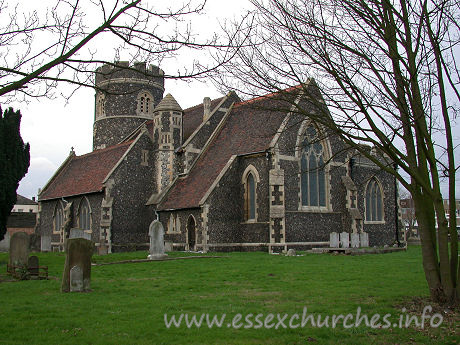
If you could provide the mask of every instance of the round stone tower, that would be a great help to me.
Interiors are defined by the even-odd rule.
[[[121,141],[144,122],[153,119],[153,110],[163,97],[164,87],[164,73],[159,67],[151,65],[147,68],[145,63],[136,63],[130,67],[128,62],[119,62],[114,65],[104,65],[96,70],[95,77],[96,94],[95,99],[95,117],[93,129],[93,150],[104,148],[117,144]]]

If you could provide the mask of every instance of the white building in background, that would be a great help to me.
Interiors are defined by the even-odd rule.
[[[32,197],[32,200],[18,194],[17,195],[17,200],[11,212],[27,212],[38,213],[38,204],[35,199],[35,197]]]

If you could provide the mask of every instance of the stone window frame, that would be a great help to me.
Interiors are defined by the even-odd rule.
[[[149,150],[141,150],[141,165],[144,166],[149,166]]]
[[[162,133],[161,136],[161,144],[170,144],[171,142],[171,134],[169,133]]]
[[[172,118],[172,125],[176,127],[180,127],[181,125],[181,116],[179,115],[173,115]]]
[[[364,189],[364,195],[363,193],[364,203],[364,224],[385,224],[385,198],[383,186],[380,181],[376,176],[372,176],[367,182]],[[368,204],[367,199],[368,188],[373,185],[377,186],[378,190],[380,193],[381,210],[380,214],[381,218],[380,220],[368,220],[367,211]],[[377,207],[377,204],[375,204],[375,207]],[[377,209],[376,212],[377,214]]]
[[[260,177],[257,169],[251,164],[246,167],[243,173],[241,182],[243,185],[244,194],[243,199],[243,218],[245,223],[256,223],[258,219],[258,210],[257,189],[260,182]],[[248,180],[250,173],[254,179],[254,199],[255,208],[254,212],[255,216],[254,218],[249,218],[249,202],[250,204],[249,195],[249,189]]]
[[[167,227],[166,233],[171,234],[180,234],[181,232],[181,222],[178,214],[175,218],[172,212],[170,215],[170,216],[167,221]]]
[[[65,222],[64,211],[64,207],[60,200],[59,199],[57,203],[55,206],[53,213],[53,234],[60,234],[62,233]],[[60,219],[61,223],[59,227],[59,229],[57,229],[57,220],[58,222],[59,218],[60,215]]]
[[[105,104],[106,100],[105,99],[105,95],[103,92],[99,92],[96,96],[96,119],[102,117],[106,115],[105,110]]]
[[[331,201],[331,176],[330,172],[331,168],[330,164],[332,151],[329,138],[323,134],[326,131],[313,121],[309,119],[305,119],[302,123],[299,129],[296,141],[295,155],[298,162],[298,211],[315,213],[322,212],[320,213],[333,212]],[[325,180],[325,206],[317,206],[303,205],[302,200],[302,163],[301,161],[303,152],[302,143],[305,137],[305,133],[310,126],[313,126],[321,139],[319,141],[322,146],[323,161],[325,162],[324,172]]]
[[[147,90],[141,90],[138,94],[138,95],[136,99],[136,114],[140,116],[145,115],[149,115],[153,113],[154,103],[154,99],[152,93]]]
[[[87,233],[92,233],[93,222],[92,219],[92,211],[91,206],[89,200],[85,195],[80,201],[78,206],[77,213],[78,227],[83,230]],[[85,209],[85,207],[88,216],[89,224],[89,229],[83,229],[82,225],[81,224],[81,214]]]

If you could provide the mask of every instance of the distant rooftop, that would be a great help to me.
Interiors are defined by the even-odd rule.
[[[29,199],[19,194],[17,194],[17,199],[16,204],[21,205],[37,205],[37,202]]]

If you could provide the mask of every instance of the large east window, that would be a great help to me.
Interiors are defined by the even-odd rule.
[[[301,203],[303,207],[327,207],[326,192],[326,182],[325,163],[323,143],[319,139],[318,133],[316,129],[312,124],[306,130],[304,138],[301,144],[301,148],[300,167],[301,171],[300,175],[301,185]]]

